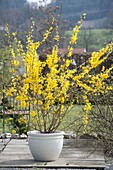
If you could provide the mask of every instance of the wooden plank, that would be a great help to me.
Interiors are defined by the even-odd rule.
[[[0,154],[2,152],[10,140],[11,139],[0,139]]]
[[[28,110],[11,110],[9,111],[8,109],[7,111],[3,111],[5,112],[1,114],[10,115],[25,115],[23,114],[28,115],[29,115],[30,111]]]
[[[23,140],[19,139],[12,139],[4,150],[0,155],[0,168],[7,167],[29,167],[44,167],[46,168],[51,167],[49,168],[55,167],[59,167],[64,168],[62,167],[68,168],[83,167],[90,167],[94,168],[98,167],[103,168],[106,166],[102,149],[100,149],[94,152],[90,155],[90,151],[91,152],[93,148],[87,148],[89,147],[83,148],[76,148],[75,146],[73,147],[69,145],[69,140],[66,144],[66,139],[64,142],[64,146],[62,152],[60,156],[56,161],[52,162],[47,162],[49,163],[43,162],[38,162],[34,160],[30,152],[28,144],[28,141],[24,139]],[[76,142],[75,143],[76,145]]]

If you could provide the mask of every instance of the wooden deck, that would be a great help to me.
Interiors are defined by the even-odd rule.
[[[27,139],[12,139],[3,150],[1,149],[2,150],[0,154],[0,168],[15,168],[31,168],[36,167],[49,168],[53,168],[57,167],[62,168],[78,168],[76,167],[83,168],[88,167],[93,169],[94,167],[95,169],[100,167],[100,169],[98,170],[103,170],[105,166],[106,166],[102,149],[98,149],[95,151],[94,152],[94,148],[85,146],[81,147],[77,146],[81,143],[80,142],[74,139],[66,139],[64,140],[64,144],[62,152],[58,160],[51,162],[45,163],[47,162],[36,162],[33,158],[29,150],[28,142]],[[3,147],[1,144],[0,146]]]

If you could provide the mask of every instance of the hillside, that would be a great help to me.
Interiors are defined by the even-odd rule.
[[[54,0],[53,3],[53,5],[58,5],[58,6],[62,4],[62,20],[68,20],[72,23],[76,23],[78,20],[81,14],[85,11],[86,11],[87,15],[86,19],[83,26],[89,28],[97,28],[104,27],[104,25],[106,21],[107,17],[112,10],[113,6],[113,1],[111,0],[93,0],[95,1],[89,0]]]
[[[73,28],[73,27],[79,19],[81,14],[83,14],[84,10],[85,12],[86,10],[87,16],[84,22],[83,23],[83,28],[105,28],[107,24],[105,23],[108,22],[107,18],[112,11],[113,7],[113,0],[67,0],[52,0],[52,5],[55,6],[62,6],[61,19],[64,21],[70,21],[70,26],[69,24],[68,29]],[[0,0],[0,30],[3,29],[4,26],[7,22],[10,26],[10,29],[19,29],[25,27],[26,30],[26,25],[28,25],[29,19],[32,17],[36,18],[36,19],[41,17],[41,15],[38,9],[37,10],[37,6],[31,6],[28,2],[27,4],[27,0]],[[112,19],[111,18],[113,18],[111,14],[111,16],[109,20],[111,22]]]

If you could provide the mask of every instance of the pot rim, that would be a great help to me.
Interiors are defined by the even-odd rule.
[[[41,133],[41,132],[37,130],[32,130],[34,131],[28,131],[27,134],[29,136],[37,136],[35,135],[42,136],[46,136],[44,137],[51,136],[61,136],[65,134],[65,132],[64,131],[56,130],[55,132],[51,133]]]

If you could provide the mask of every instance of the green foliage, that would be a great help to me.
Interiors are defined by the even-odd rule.
[[[27,134],[27,129],[28,131],[27,126],[27,124],[25,120],[24,122],[23,115],[11,115],[11,117],[9,119],[9,123],[10,123],[12,127],[12,131],[15,130],[17,134],[18,133],[20,136],[22,133]]]

